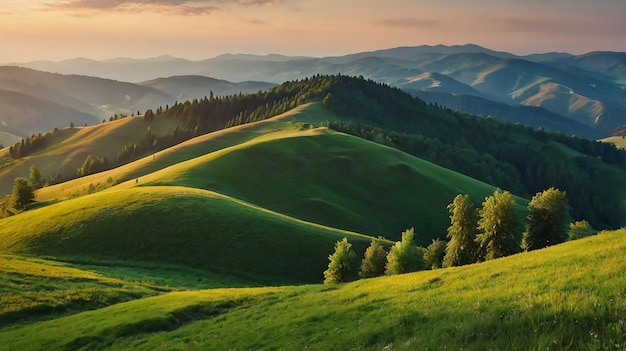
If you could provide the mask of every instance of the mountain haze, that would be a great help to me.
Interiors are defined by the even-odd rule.
[[[601,136],[610,136],[626,124],[626,89],[624,85],[624,53],[596,52],[578,56],[561,53],[552,53],[518,56],[473,45],[449,46],[431,46],[404,47],[352,54],[338,57],[293,57],[277,55],[224,55],[202,61],[191,61],[167,56],[154,59],[117,59],[97,62],[81,59],[74,61],[28,63],[23,66],[65,73],[77,73],[137,82],[162,77],[181,75],[203,76],[233,82],[255,81],[276,84],[295,79],[301,79],[318,74],[344,74],[363,77],[401,88],[476,96],[515,106],[530,106],[539,107],[593,129]],[[194,82],[189,82],[190,86],[167,92],[174,97],[184,96],[185,89],[192,89]],[[461,111],[465,110],[462,104],[456,103]],[[569,132],[572,128],[563,127],[562,131]]]

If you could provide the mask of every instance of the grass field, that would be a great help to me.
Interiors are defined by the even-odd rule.
[[[198,290],[175,292],[120,303],[93,311],[87,311],[51,320],[6,327],[0,330],[0,350],[68,349],[191,349],[240,350],[256,349],[313,350],[343,349],[374,350],[441,350],[620,350],[626,348],[626,292],[623,287],[626,276],[626,230],[619,230],[540,250],[474,265],[364,280],[332,286],[314,285],[290,287]]]
[[[604,142],[614,143],[617,147],[621,148],[626,149],[626,138],[625,138],[621,136],[615,136],[607,138],[600,140]]]

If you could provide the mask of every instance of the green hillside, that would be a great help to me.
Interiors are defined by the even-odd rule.
[[[358,138],[323,128],[309,130],[270,133],[245,143],[215,152],[144,177],[140,183],[161,186],[169,185],[193,187],[211,190],[253,203],[261,207],[316,223],[368,234],[375,237],[380,235],[398,241],[402,231],[411,227],[417,228],[416,243],[427,246],[433,238],[443,238],[449,225],[447,206],[458,193],[468,193],[477,204],[495,191],[494,187],[390,148]],[[525,217],[526,200],[518,198],[520,219]]]
[[[143,350],[166,349],[274,349],[297,350],[305,349],[412,350],[460,349],[469,350],[619,350],[626,347],[624,288],[623,282],[626,266],[623,256],[626,251],[626,230],[619,230],[533,252],[469,266],[372,279],[333,286],[316,285],[296,287],[236,289],[173,292],[47,321],[7,328],[0,331],[1,348],[9,350],[66,349],[130,349]]]
[[[59,260],[82,263],[116,260],[175,264],[200,269],[222,275],[239,277],[252,283],[290,284],[321,282],[329,250],[337,240],[347,235],[362,252],[370,241],[369,237],[303,222],[243,203],[234,199],[203,190],[175,187],[140,187],[118,191],[108,191],[58,203],[0,220],[0,253],[52,257]]]

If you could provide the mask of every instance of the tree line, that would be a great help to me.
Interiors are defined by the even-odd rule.
[[[483,202],[481,208],[477,209],[472,202],[469,195],[458,194],[447,207],[451,224],[447,231],[447,241],[435,240],[425,249],[414,245],[414,229],[412,228],[402,233],[402,239],[394,244],[387,253],[380,238],[374,239],[366,250],[358,271],[354,272],[356,255],[346,237],[335,244],[335,251],[330,255],[328,268],[324,273],[324,284],[330,284],[350,281],[358,277],[365,278],[406,273],[431,268],[459,266],[500,258],[524,251],[530,251],[565,242],[569,239],[577,239],[595,233],[586,221],[580,221],[566,226],[570,219],[568,199],[565,192],[554,188],[550,188],[537,194],[529,201],[526,229],[522,234],[519,229],[521,224],[515,211],[515,201],[509,192],[497,190]]]

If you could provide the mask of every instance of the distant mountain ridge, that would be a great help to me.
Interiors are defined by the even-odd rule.
[[[363,77],[404,89],[473,96],[515,106],[534,106],[553,113],[542,115],[550,120],[541,124],[566,133],[573,129],[566,124],[585,125],[594,132],[581,135],[605,137],[622,132],[626,123],[626,53],[596,52],[581,55],[553,52],[520,56],[471,44],[448,46],[443,45],[402,47],[331,57],[312,57],[273,55],[227,54],[204,60],[192,61],[167,55],[145,59],[120,58],[98,61],[81,58],[57,62],[42,61],[20,64],[30,68],[67,74],[72,73],[138,83],[145,88],[163,88],[166,96],[161,96],[157,106],[179,99],[202,97],[202,92],[193,87],[199,76],[232,82],[268,82],[246,87],[236,87],[234,91],[250,92],[294,79],[302,79],[319,74],[342,74]],[[154,79],[177,76],[196,77],[185,82],[175,83],[172,77],[169,82]],[[457,101],[454,106],[462,111],[475,111],[475,107],[465,106]],[[134,110],[135,106],[124,106],[128,112]],[[146,100],[143,105],[139,109],[148,108]],[[511,121],[525,123],[522,119]]]

